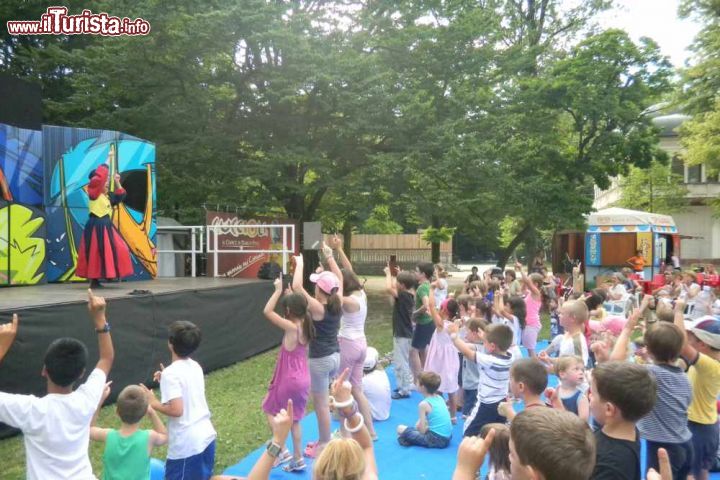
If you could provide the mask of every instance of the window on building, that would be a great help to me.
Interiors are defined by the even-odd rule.
[[[687,167],[687,183],[702,183],[702,165],[691,165]]]
[[[671,164],[671,171],[673,175],[678,175],[682,178],[685,179],[684,170],[684,163],[682,159],[677,156],[673,156]]]

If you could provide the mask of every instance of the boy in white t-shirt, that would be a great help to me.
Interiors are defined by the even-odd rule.
[[[146,388],[149,404],[155,411],[168,415],[168,434],[169,440],[165,473],[165,480],[195,479],[205,480],[211,477],[214,465],[216,432],[210,420],[210,413],[205,396],[205,388],[202,367],[189,357],[199,346],[201,339],[200,329],[190,321],[175,321],[170,325],[168,346],[172,356],[172,364],[165,369],[161,364],[161,371],[155,372],[154,379],[160,382],[161,402],[157,399],[151,390]]]
[[[568,356],[576,356],[582,358],[583,365],[587,366],[589,357],[587,341],[584,334],[585,328],[585,324],[588,320],[589,316],[589,312],[586,304],[582,300],[566,301],[560,309],[560,324],[565,329],[565,333],[555,337],[547,349],[539,354],[539,360],[547,365],[550,372],[554,371],[554,365],[555,359],[550,357],[557,352],[557,357]]]
[[[40,398],[30,395],[17,395],[0,392],[0,421],[22,430],[26,453],[27,479],[72,479],[76,480],[95,479],[88,455],[90,423],[103,393],[107,377],[113,363],[114,351],[105,314],[106,303],[102,297],[95,297],[89,289],[88,307],[98,336],[99,360],[86,382],[73,392],[73,385],[84,375],[87,361],[87,349],[83,343],[73,338],[61,338],[52,342],[45,355],[42,375],[47,381],[47,395]]]

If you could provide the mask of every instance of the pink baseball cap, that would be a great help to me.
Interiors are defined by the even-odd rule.
[[[311,274],[309,278],[311,282],[315,283],[325,294],[331,295],[336,292],[340,285],[338,277],[333,273],[329,271],[323,271],[323,272]]]

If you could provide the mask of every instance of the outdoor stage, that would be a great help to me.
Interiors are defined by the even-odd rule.
[[[113,399],[125,385],[143,382],[150,384],[153,372],[158,369],[160,363],[170,364],[170,356],[167,345],[167,327],[173,320],[190,320],[202,328],[203,340],[194,357],[207,372],[230,365],[276,346],[281,341],[281,332],[264,319],[262,310],[273,289],[271,282],[258,280],[215,278],[167,278],[150,281],[108,283],[94,293],[107,298],[107,319],[110,324],[115,350],[115,361],[110,377],[113,382]],[[40,375],[45,350],[52,340],[65,336],[78,338],[87,345],[89,352],[88,373],[97,360],[97,338],[87,311],[87,283],[67,283],[0,289],[0,319],[5,323],[16,312],[21,319],[16,341],[0,367],[0,392],[45,394],[45,381]],[[0,428],[0,437],[11,434],[10,428]],[[146,290],[150,293],[131,295],[132,290]]]

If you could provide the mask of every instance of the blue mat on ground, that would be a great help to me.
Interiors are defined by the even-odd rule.
[[[454,429],[451,444],[445,449],[429,449],[418,447],[404,447],[398,444],[397,439],[396,428],[398,424],[414,425],[417,420],[418,404],[423,398],[419,393],[413,392],[411,398],[393,401],[390,418],[383,422],[374,422],[379,439],[375,444],[375,453],[380,479],[451,479],[455,467],[457,451],[462,438],[462,419],[458,414],[458,423]],[[265,449],[263,445],[238,463],[225,470],[224,475],[246,476]],[[316,418],[314,413],[305,417],[301,422],[303,434],[303,445],[318,439],[318,431]],[[286,473],[279,466],[271,472],[270,479],[311,479],[312,466],[313,461],[306,458],[308,467],[304,472]],[[396,387],[392,367],[388,367],[387,372],[390,378],[391,386]],[[557,378],[553,375],[549,375],[549,386],[557,386]],[[488,471],[488,462],[486,461],[481,471],[483,479]],[[548,342],[538,342],[538,349],[545,349]],[[645,447],[643,441],[642,458],[642,465],[645,465]],[[720,480],[720,474],[711,474],[711,479]],[[333,420],[332,430],[339,428],[339,424]],[[289,437],[287,446],[292,452],[292,442]],[[518,412],[524,407],[518,403],[515,408]]]

